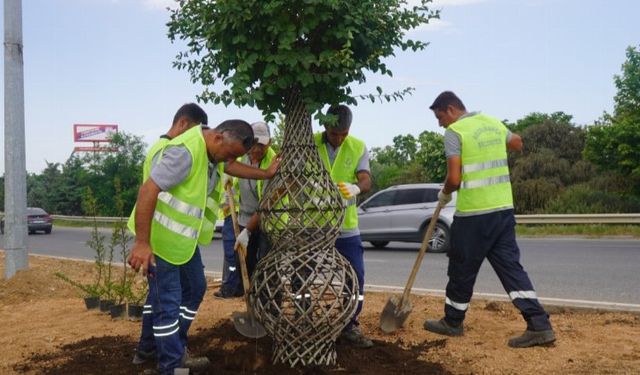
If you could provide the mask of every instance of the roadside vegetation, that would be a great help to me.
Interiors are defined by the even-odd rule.
[[[525,146],[523,153],[511,154],[509,158],[516,214],[576,214],[599,213],[640,213],[640,46],[628,48],[620,74],[613,77],[616,90],[613,113],[605,113],[591,124],[574,124],[572,115],[563,112],[545,113],[535,112],[515,121],[504,120],[508,127],[522,136]],[[88,187],[93,191],[99,207],[98,216],[116,216],[114,202],[116,177],[121,183],[125,213],[131,212],[137,195],[146,145],[138,136],[120,132],[111,139],[115,152],[73,155],[65,163],[51,163],[39,174],[29,174],[27,178],[27,198],[29,206],[42,207],[51,214],[80,216],[85,214],[82,208],[83,195]],[[410,134],[394,136],[392,145],[371,148],[371,168],[374,185],[371,193],[359,197],[362,201],[372,194],[391,185],[424,182],[443,182],[446,172],[442,132],[425,131],[416,136]],[[637,227],[600,226],[554,226],[547,228],[532,226],[520,230],[522,234],[552,233],[601,235],[617,234],[634,235]],[[279,145],[282,135],[282,116],[276,116],[274,127],[275,143]],[[0,199],[4,205],[4,176],[0,182]],[[84,226],[73,222],[67,223],[56,220],[56,225]],[[416,117],[417,121],[423,121],[425,113]]]

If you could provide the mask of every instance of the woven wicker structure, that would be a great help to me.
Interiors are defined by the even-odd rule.
[[[311,131],[311,118],[306,110],[300,97],[295,94],[289,98],[282,154],[282,161],[276,176],[270,181],[260,206],[261,229],[269,236],[272,247],[268,255],[259,262],[254,273],[249,297],[256,315],[274,341],[273,362],[291,365],[330,365],[336,362],[335,340],[355,312],[358,298],[358,284],[356,275],[346,259],[339,254],[334,245],[344,218],[344,206],[341,196],[320,159]]]

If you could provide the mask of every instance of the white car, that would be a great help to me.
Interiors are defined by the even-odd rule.
[[[424,183],[392,186],[378,192],[358,206],[359,228],[362,240],[370,242],[375,248],[384,248],[390,241],[411,242],[421,243],[438,202],[437,195],[443,184]],[[433,252],[447,252],[450,242],[450,228],[455,210],[456,193],[454,193],[451,201],[441,212],[435,227],[428,251]]]

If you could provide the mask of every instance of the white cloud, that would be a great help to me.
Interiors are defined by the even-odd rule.
[[[431,32],[446,31],[450,31],[455,28],[451,22],[440,19],[431,19],[428,24],[423,24],[416,28],[409,31],[408,35],[417,34],[426,31]]]

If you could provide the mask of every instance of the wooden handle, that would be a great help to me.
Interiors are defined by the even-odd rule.
[[[414,281],[423,259],[426,251],[428,247],[437,221],[442,207],[438,204],[433,214],[425,235],[419,252],[410,275],[402,296],[401,302],[399,305],[401,306],[403,301],[408,297],[412,288]]]
[[[247,251],[244,247],[240,246],[235,249],[238,253],[244,290],[246,299],[250,287],[250,283],[248,273],[246,266],[246,257]],[[235,204],[231,187],[230,180],[225,185],[225,190],[227,193],[227,199],[232,219],[234,232],[237,239],[240,232],[235,209]]]

